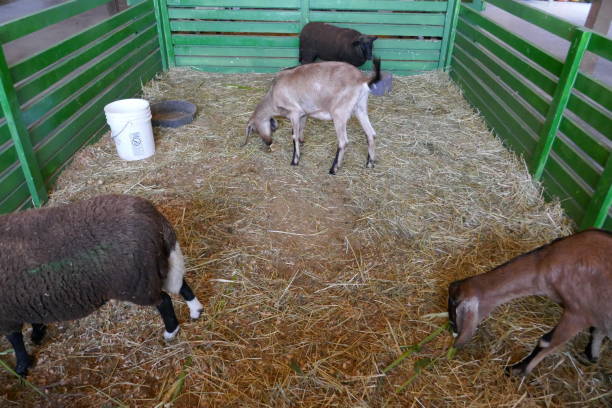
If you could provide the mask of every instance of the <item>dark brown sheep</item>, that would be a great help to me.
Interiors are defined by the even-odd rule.
[[[30,210],[0,217],[0,334],[5,335],[14,348],[16,356],[16,373],[25,376],[32,359],[27,353],[21,331],[25,323],[32,323],[32,341],[39,344],[45,333],[47,323],[77,319],[88,315],[112,299],[127,301],[140,305],[155,305],[161,314],[165,327],[164,337],[169,340],[176,335],[179,326],[168,292],[181,294],[188,304],[192,318],[199,318],[202,306],[184,280],[184,261],[173,227],[146,199],[124,195],[107,195],[58,207]]]
[[[329,24],[317,22],[312,22],[305,25],[300,34],[300,46],[299,63],[304,64],[314,62],[316,58],[326,61],[339,61],[346,62],[358,67],[362,65],[368,60],[372,60],[372,53],[373,43],[378,37],[365,35],[355,30],[337,27]]]

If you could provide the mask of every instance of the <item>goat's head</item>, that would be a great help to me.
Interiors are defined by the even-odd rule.
[[[278,124],[276,120],[272,117],[264,118],[258,118],[254,116],[249,120],[247,125],[246,132],[246,139],[244,144],[246,145],[250,136],[253,131],[257,132],[266,145],[270,146],[273,142],[272,135],[274,131],[278,128]]]
[[[449,321],[455,337],[456,335],[455,347],[460,347],[467,343],[472,337],[476,331],[478,325],[484,316],[481,312],[480,301],[476,293],[466,280],[452,282],[449,286],[448,309]]]
[[[359,47],[367,61],[372,59],[372,55],[373,43],[378,37],[365,35],[361,35],[351,44],[355,47]]]

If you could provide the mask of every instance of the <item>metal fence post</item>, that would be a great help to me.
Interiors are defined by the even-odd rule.
[[[449,0],[448,2],[444,26],[443,35],[438,66],[438,69],[448,70],[450,66],[450,62],[454,45],[456,30],[461,2],[461,0]]]
[[[160,0],[153,0],[153,5],[156,21],[160,50],[163,71],[168,71],[168,54],[166,48],[165,33],[163,27],[163,23],[162,19],[161,10]]]
[[[610,154],[607,161],[596,187],[594,193],[582,219],[580,225],[580,229],[585,229],[591,227],[601,228],[606,220],[610,207],[612,204],[612,154]]]
[[[310,21],[309,17],[310,7],[310,0],[301,0],[300,9],[300,23],[302,28],[305,25]]]
[[[17,98],[14,86],[3,50],[0,43],[0,106],[4,114],[11,137],[33,202],[34,206],[39,207],[46,201],[48,197],[46,188],[34,153],[29,134],[21,116],[20,105]]]
[[[566,107],[570,96],[584,55],[587,49],[592,33],[584,30],[577,27],[567,55],[566,60],[559,78],[547,116],[539,134],[539,140],[530,165],[534,180],[540,180],[548,159]]]

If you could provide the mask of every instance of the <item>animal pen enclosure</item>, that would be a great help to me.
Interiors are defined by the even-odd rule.
[[[557,319],[560,310],[542,299],[526,299],[504,306],[481,326],[478,337],[453,360],[439,360],[404,391],[394,392],[414,374],[413,364],[439,356],[452,340],[440,337],[384,376],[382,369],[443,322],[429,315],[444,311],[449,281],[481,272],[570,231],[572,227],[556,201],[545,203],[521,161],[502,147],[464,98],[477,108],[504,143],[523,157],[547,190],[579,226],[598,225],[610,229],[611,172],[610,145],[612,91],[576,68],[585,49],[610,59],[610,39],[568,25],[516,2],[491,2],[568,39],[578,38],[566,65],[485,18],[477,9],[450,1],[249,1],[136,1],[127,10],[35,56],[9,66],[0,58],[4,120],[0,121],[0,208],[4,213],[44,202],[50,190],[51,206],[104,193],[127,193],[148,197],[175,224],[188,261],[189,278],[206,308],[203,320],[185,323],[177,343],[163,344],[156,312],[114,302],[88,318],[51,329],[51,340],[35,352],[39,361],[29,379],[48,393],[41,399],[0,370],[0,403],[10,406],[159,406],[174,400],[174,406],[562,406],[569,403],[607,407],[612,379],[609,347],[597,366],[582,365],[576,357],[587,339],[580,337],[564,352],[547,358],[525,382],[505,377],[501,366],[518,360]],[[379,164],[372,170],[362,169],[365,149],[357,123],[350,123],[348,134],[353,142],[337,177],[325,174],[336,143],[331,123],[309,120],[301,165],[292,168],[288,123],[281,123],[274,152],[266,153],[254,142],[240,149],[247,120],[277,70],[297,63],[297,32],[306,21],[326,21],[381,37],[373,48],[383,59],[383,69],[396,73],[393,93],[370,101],[370,117],[378,135]],[[148,160],[126,163],[119,159],[107,134],[102,108],[109,101],[141,93],[149,100],[184,99],[197,104],[199,113],[191,126],[156,130],[157,155]],[[0,27],[0,42],[6,42],[101,3],[74,1]],[[451,78],[462,87],[463,96],[443,72],[422,72],[450,66]],[[187,320],[185,310],[177,308],[181,322]],[[147,82],[167,67],[175,68]]]

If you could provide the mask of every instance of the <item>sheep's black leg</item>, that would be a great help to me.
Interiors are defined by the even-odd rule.
[[[44,324],[39,324],[33,323],[32,326],[31,340],[34,344],[39,345],[41,344],[44,337],[46,333],[47,326]]]
[[[179,325],[178,319],[176,317],[175,313],[170,296],[166,292],[161,292],[162,301],[157,307],[160,314],[164,323],[165,328],[164,337],[167,341],[173,339],[178,331]]]
[[[203,309],[203,306],[196,297],[191,289],[184,279],[182,286],[180,290],[180,295],[185,299],[188,306],[190,310],[190,314],[191,318],[195,319],[199,318],[201,313]]]
[[[16,358],[16,365],[15,372],[24,378],[27,375],[28,369],[33,362],[33,358],[28,354],[23,340],[23,336],[20,330],[19,332],[14,332],[6,336],[6,337],[11,344],[14,350]]]
[[[340,149],[338,148],[336,153],[335,158],[332,164],[332,166],[329,172],[329,174],[334,175],[336,174],[338,167],[338,159],[340,151]]]

